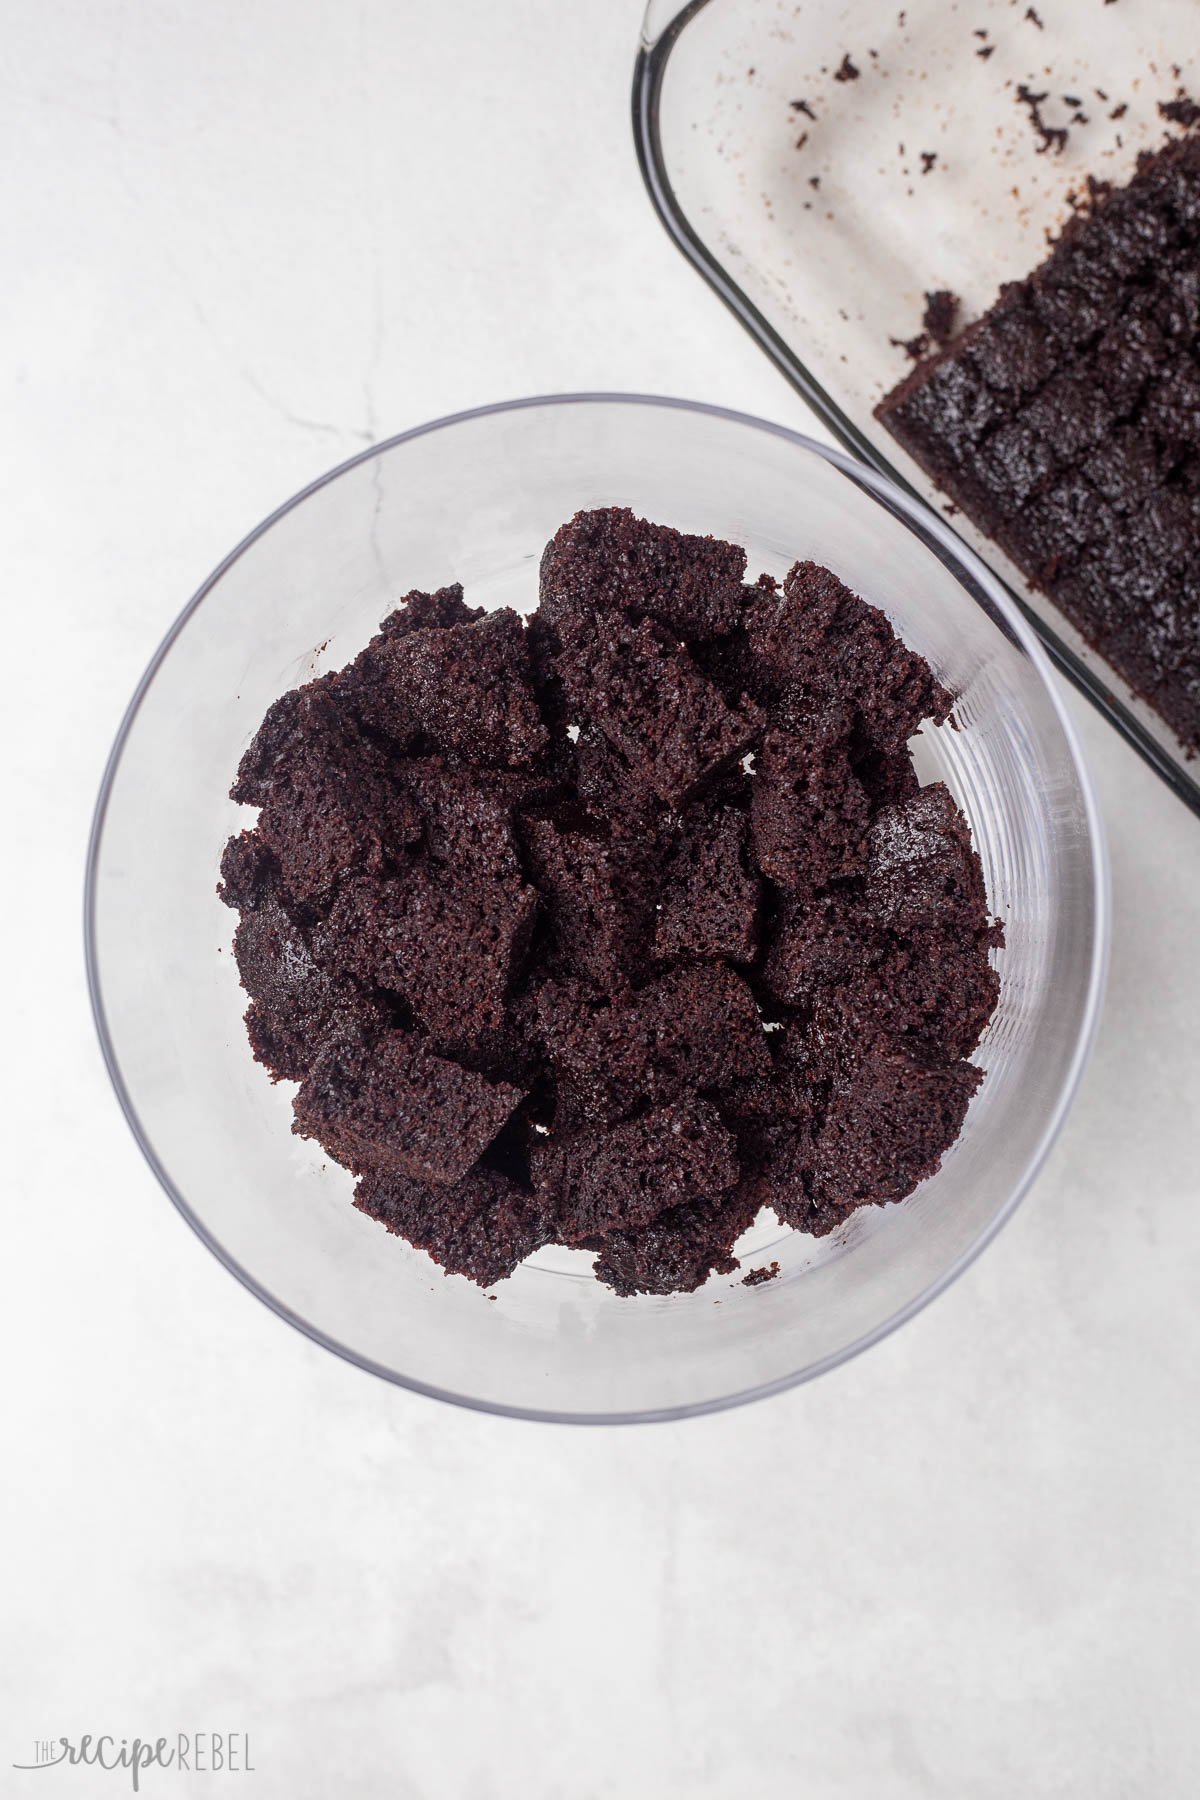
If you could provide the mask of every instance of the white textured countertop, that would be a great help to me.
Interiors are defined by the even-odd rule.
[[[558,389],[617,387],[704,397],[806,428],[806,412],[668,244],[642,195],[626,118],[638,6],[614,0],[328,4],[257,0],[165,7],[16,0],[2,43],[3,405],[7,825],[6,1235],[0,1268],[5,1476],[0,1485],[0,1791],[20,1796],[124,1794],[129,1776],[68,1768],[11,1773],[48,1736],[249,1732],[254,1774],[146,1773],[141,1791],[390,1800],[774,1800],[991,1800],[1191,1796],[1200,1791],[1195,1710],[1200,1364],[1200,828],[1082,703],[1072,705],[1096,772],[1111,834],[1116,911],[1109,1003],[1093,1065],[1052,1161],[1012,1224],[956,1287],[897,1335],[832,1377],[750,1409],[677,1426],[579,1432],[478,1417],[390,1389],[317,1349],[261,1308],[201,1249],[144,1166],[111,1097],[85,1004],[79,922],[85,832],[109,738],[145,661],[181,604],[223,553],[280,499],[369,440],[483,400]]]

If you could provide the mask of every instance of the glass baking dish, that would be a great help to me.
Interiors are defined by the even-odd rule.
[[[1030,272],[1093,178],[1127,181],[1140,151],[1160,143],[1170,128],[1157,106],[1200,86],[1200,53],[1179,0],[1140,0],[1136,6],[1093,0],[911,0],[906,8],[873,0],[650,0],[635,70],[633,108],[638,157],[651,198],[671,237],[841,444],[878,471],[954,519],[954,527],[993,568],[1032,623],[1053,661],[1199,817],[1200,787],[1175,736],[991,542],[955,510],[873,416],[874,406],[913,366],[903,344],[919,334],[927,291],[947,288],[962,299],[961,323],[988,307],[1002,283]]]

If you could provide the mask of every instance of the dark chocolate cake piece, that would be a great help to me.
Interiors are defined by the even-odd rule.
[[[504,1029],[508,1001],[517,973],[532,936],[539,903],[536,890],[516,880],[477,886],[426,856],[416,856],[389,880],[365,875],[343,881],[326,922],[314,929],[314,947],[326,966],[354,975],[364,984],[400,997],[440,1054],[468,1054]]]
[[[836,1081],[814,1143],[811,1189],[813,1205],[844,1217],[860,1205],[880,1205],[906,1197],[918,1183],[936,1170],[945,1152],[959,1134],[969,1101],[981,1078],[981,1071],[965,1061],[941,1066],[926,1064],[881,1040],[854,1061]]]
[[[485,608],[468,606],[465,602],[461,584],[451,584],[430,593],[416,590],[408,593],[393,612],[380,624],[378,636],[350,667],[356,671],[381,640],[402,636],[418,630],[441,629],[468,624],[486,616]]]
[[[770,1073],[728,1084],[716,1095],[721,1114],[736,1138],[741,1172],[739,1193],[743,1201],[770,1206],[781,1218],[788,1207],[794,1214],[808,1206],[814,1157],[814,1135],[820,1121],[828,1089],[828,1076],[810,1065],[806,1026],[798,1022],[773,1037],[775,1058]]]
[[[971,842],[969,827],[944,784],[936,783],[897,803],[883,807],[875,815],[867,835],[864,904],[876,923],[894,932],[940,926],[957,932],[983,934],[988,930],[989,920],[981,867]]]
[[[274,898],[278,891],[278,869],[275,858],[257,829],[251,828],[232,836],[227,843],[221,857],[218,895],[227,906],[244,913],[252,911],[265,899]]]
[[[335,677],[324,677],[280,698],[272,707],[243,758],[232,794],[235,799],[261,806],[258,834],[274,858],[280,892],[291,904],[319,903],[344,871],[353,868],[381,869],[420,835],[420,819],[412,800],[396,781],[388,754],[362,731]]]
[[[498,1172],[481,1167],[454,1186],[427,1185],[395,1172],[365,1174],[357,1183],[354,1205],[392,1232],[430,1254],[448,1273],[464,1275],[485,1288],[512,1274],[518,1265],[549,1240],[544,1212],[528,1192]]]
[[[763,719],[753,704],[732,707],[675,639],[649,620],[634,623],[623,614],[603,614],[588,619],[571,621],[556,663],[573,721],[597,727],[632,772],[635,780],[665,804],[676,808],[692,797],[709,777],[750,748]]]
[[[593,828],[589,829],[547,817],[527,819],[523,833],[531,875],[541,896],[560,969],[578,973],[608,992],[623,987],[647,971],[653,920],[653,880],[648,871],[646,848]]]
[[[757,754],[751,815],[754,851],[758,868],[783,890],[818,890],[836,880],[856,874],[865,862],[865,836],[870,814],[868,798],[852,771],[849,759],[851,722],[844,709],[826,709],[796,721],[792,729],[765,731]]]
[[[1133,180],[1096,198],[1090,210],[1072,215],[1046,260],[1027,278],[1007,284],[989,312],[916,368],[876,409],[876,415],[924,470],[1062,611],[1140,696],[1157,709],[1191,752],[1200,748],[1200,580],[1195,553],[1200,520],[1200,138],[1186,136],[1141,157]]]
[[[828,570],[810,562],[800,562],[787,573],[781,593],[760,592],[748,610],[747,623],[755,696],[772,708],[780,725],[795,718],[802,726],[832,709],[843,709],[857,723],[857,738],[892,753],[902,748],[926,718],[940,724],[949,714],[951,699],[933,676],[926,660],[900,642],[884,613],[862,600]]]
[[[685,814],[665,843],[662,859],[654,949],[660,960],[679,958],[722,959],[741,964],[753,961],[758,949],[758,927],[762,882],[749,861],[749,820],[746,811],[717,802],[713,805],[701,803]]]
[[[538,766],[548,746],[548,734],[536,701],[524,628],[520,617],[509,609],[500,609],[469,621],[433,629],[382,630],[348,675],[358,713],[371,728],[407,751],[421,745],[472,764],[501,769],[530,769]]]
[[[296,1095],[294,1128],[298,1135],[317,1138],[328,1152],[357,1174],[372,1171],[395,1172],[437,1187],[460,1182],[492,1142],[522,1099],[521,1089],[493,1081],[430,1052],[421,1037],[395,1029],[372,1040],[358,1033],[328,1038]]]
[[[576,797],[589,815],[606,822],[611,839],[643,846],[654,845],[672,812],[639,778],[604,733],[587,723],[580,728],[573,749],[573,772]]]
[[[619,1124],[554,1134],[533,1147],[531,1162],[535,1193],[555,1218],[558,1241],[574,1244],[615,1231],[635,1231],[673,1208],[723,1194],[737,1182],[739,1171],[735,1143],[714,1105],[693,1097],[677,1101]]]
[[[787,1007],[811,1007],[823,992],[857,981],[880,952],[879,934],[862,903],[860,892],[843,886],[825,894],[788,896],[779,903],[770,924],[761,981],[772,997]]]
[[[684,534],[637,518],[630,510],[613,508],[579,513],[559,530],[543,554],[540,573],[540,612],[554,626],[570,614],[586,617],[609,609],[653,618],[685,640],[700,641],[725,635],[741,620],[746,554],[741,547],[709,537]]]
[[[613,1231],[600,1238],[595,1270],[597,1277],[623,1296],[695,1291],[714,1273],[730,1274],[739,1267],[732,1252],[735,1242],[754,1221],[760,1202],[739,1186],[715,1198],[698,1200],[664,1212],[636,1231]]]
[[[588,1120],[610,1123],[646,1103],[658,1105],[688,1092],[718,1088],[733,1080],[770,1069],[770,1056],[753,992],[735,972],[719,962],[682,966],[635,992],[601,997],[581,985],[550,984],[539,995],[539,1010],[543,1039],[569,1110]]]
[[[234,936],[233,947],[241,982],[252,1001],[246,1013],[247,1032],[255,1055],[275,1079],[303,1080],[329,1034],[351,1027],[380,1028],[388,1023],[387,1006],[351,980],[327,973],[315,960],[306,931],[289,916],[274,893],[266,893],[244,912]]]

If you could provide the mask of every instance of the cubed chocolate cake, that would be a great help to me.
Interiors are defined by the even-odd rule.
[[[234,941],[252,1050],[274,1078],[298,1082],[294,1126],[357,1176],[356,1206],[454,1273],[490,1286],[547,1243],[593,1251],[597,1276],[621,1294],[681,1292],[737,1267],[733,1246],[764,1205],[802,1231],[829,1233],[860,1205],[897,1200],[934,1169],[957,1133],[979,1073],[966,1061],[996,1002],[991,952],[1000,942],[966,824],[946,789],[918,785],[907,742],[920,723],[945,719],[951,699],[879,612],[811,562],[748,584],[743,550],[609,510],[577,515],[542,557],[540,605],[531,620],[469,608],[458,587],[408,595],[354,662],[275,701],[243,759],[232,794],[261,814],[225,846],[219,893],[241,916]]]
[[[420,1037],[398,1029],[367,1036],[355,1031],[329,1037],[306,1075],[295,1101],[295,1129],[299,1135],[318,1138],[331,1155],[358,1174],[368,1171],[393,1173],[438,1186],[456,1184],[475,1166],[523,1097],[520,1090],[432,1054]]]
[[[875,414],[928,474],[1062,611],[1140,696],[1153,705],[1193,753],[1200,745],[1200,358],[1200,139],[1191,135],[1143,156],[1129,185],[1098,194],[1090,210],[1072,216],[1044,263],[1026,278],[1006,285],[991,310],[918,366],[880,404]]]
[[[692,1094],[683,1100],[652,1110],[617,1125],[558,1132],[533,1149],[531,1163],[535,1190],[555,1217],[557,1239],[571,1245],[616,1231],[627,1232],[651,1223],[664,1212],[704,1199],[718,1197],[736,1185],[740,1173],[735,1142],[714,1105]]]

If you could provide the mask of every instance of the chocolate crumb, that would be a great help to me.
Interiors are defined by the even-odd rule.
[[[849,53],[846,53],[838,69],[834,71],[833,80],[843,83],[858,80],[860,72],[851,59]]]
[[[1060,155],[1067,142],[1069,134],[1066,128],[1048,126],[1042,117],[1041,108],[1048,96],[1048,92],[1033,93],[1026,83],[1022,83],[1017,86],[1015,98],[1027,108],[1031,125],[1041,141],[1037,153],[1044,154],[1051,150]]]
[[[803,149],[809,140],[809,133],[805,129],[795,142],[794,148],[797,150]]]
[[[1043,23],[1035,8],[1029,5],[1026,10],[1024,17],[1031,22],[1040,30],[1044,29]]]
[[[754,1268],[745,1275],[742,1280],[742,1285],[749,1287],[760,1285],[778,1277],[779,1273],[779,1261],[773,1261],[769,1266]]]
[[[920,157],[922,166],[921,170],[922,174],[928,174],[934,167],[938,161],[937,153],[926,151],[922,151]]]
[[[926,303],[922,321],[922,329],[935,344],[944,345],[953,336],[960,304],[959,297],[951,290],[942,289],[927,292],[925,296]]]
[[[1110,120],[1115,121],[1119,120],[1125,116],[1128,110],[1128,104],[1123,102],[1115,106],[1109,115]]]
[[[820,185],[820,177],[816,175],[809,178],[808,185],[815,190],[819,189]]]
[[[996,45],[988,44],[976,51],[976,56],[981,59],[985,60],[991,57],[994,52]]]
[[[806,116],[815,122],[817,117],[811,106],[806,99],[793,99],[789,104],[791,110]]]
[[[1165,119],[1186,129],[1193,127],[1200,119],[1200,104],[1186,94],[1180,89],[1174,99],[1156,104],[1158,113]]]
[[[889,342],[893,347],[901,349],[916,363],[928,354],[932,345],[941,346],[953,335],[957,313],[960,305],[958,297],[951,290],[937,290],[926,293],[921,332],[909,339],[890,338]]]

